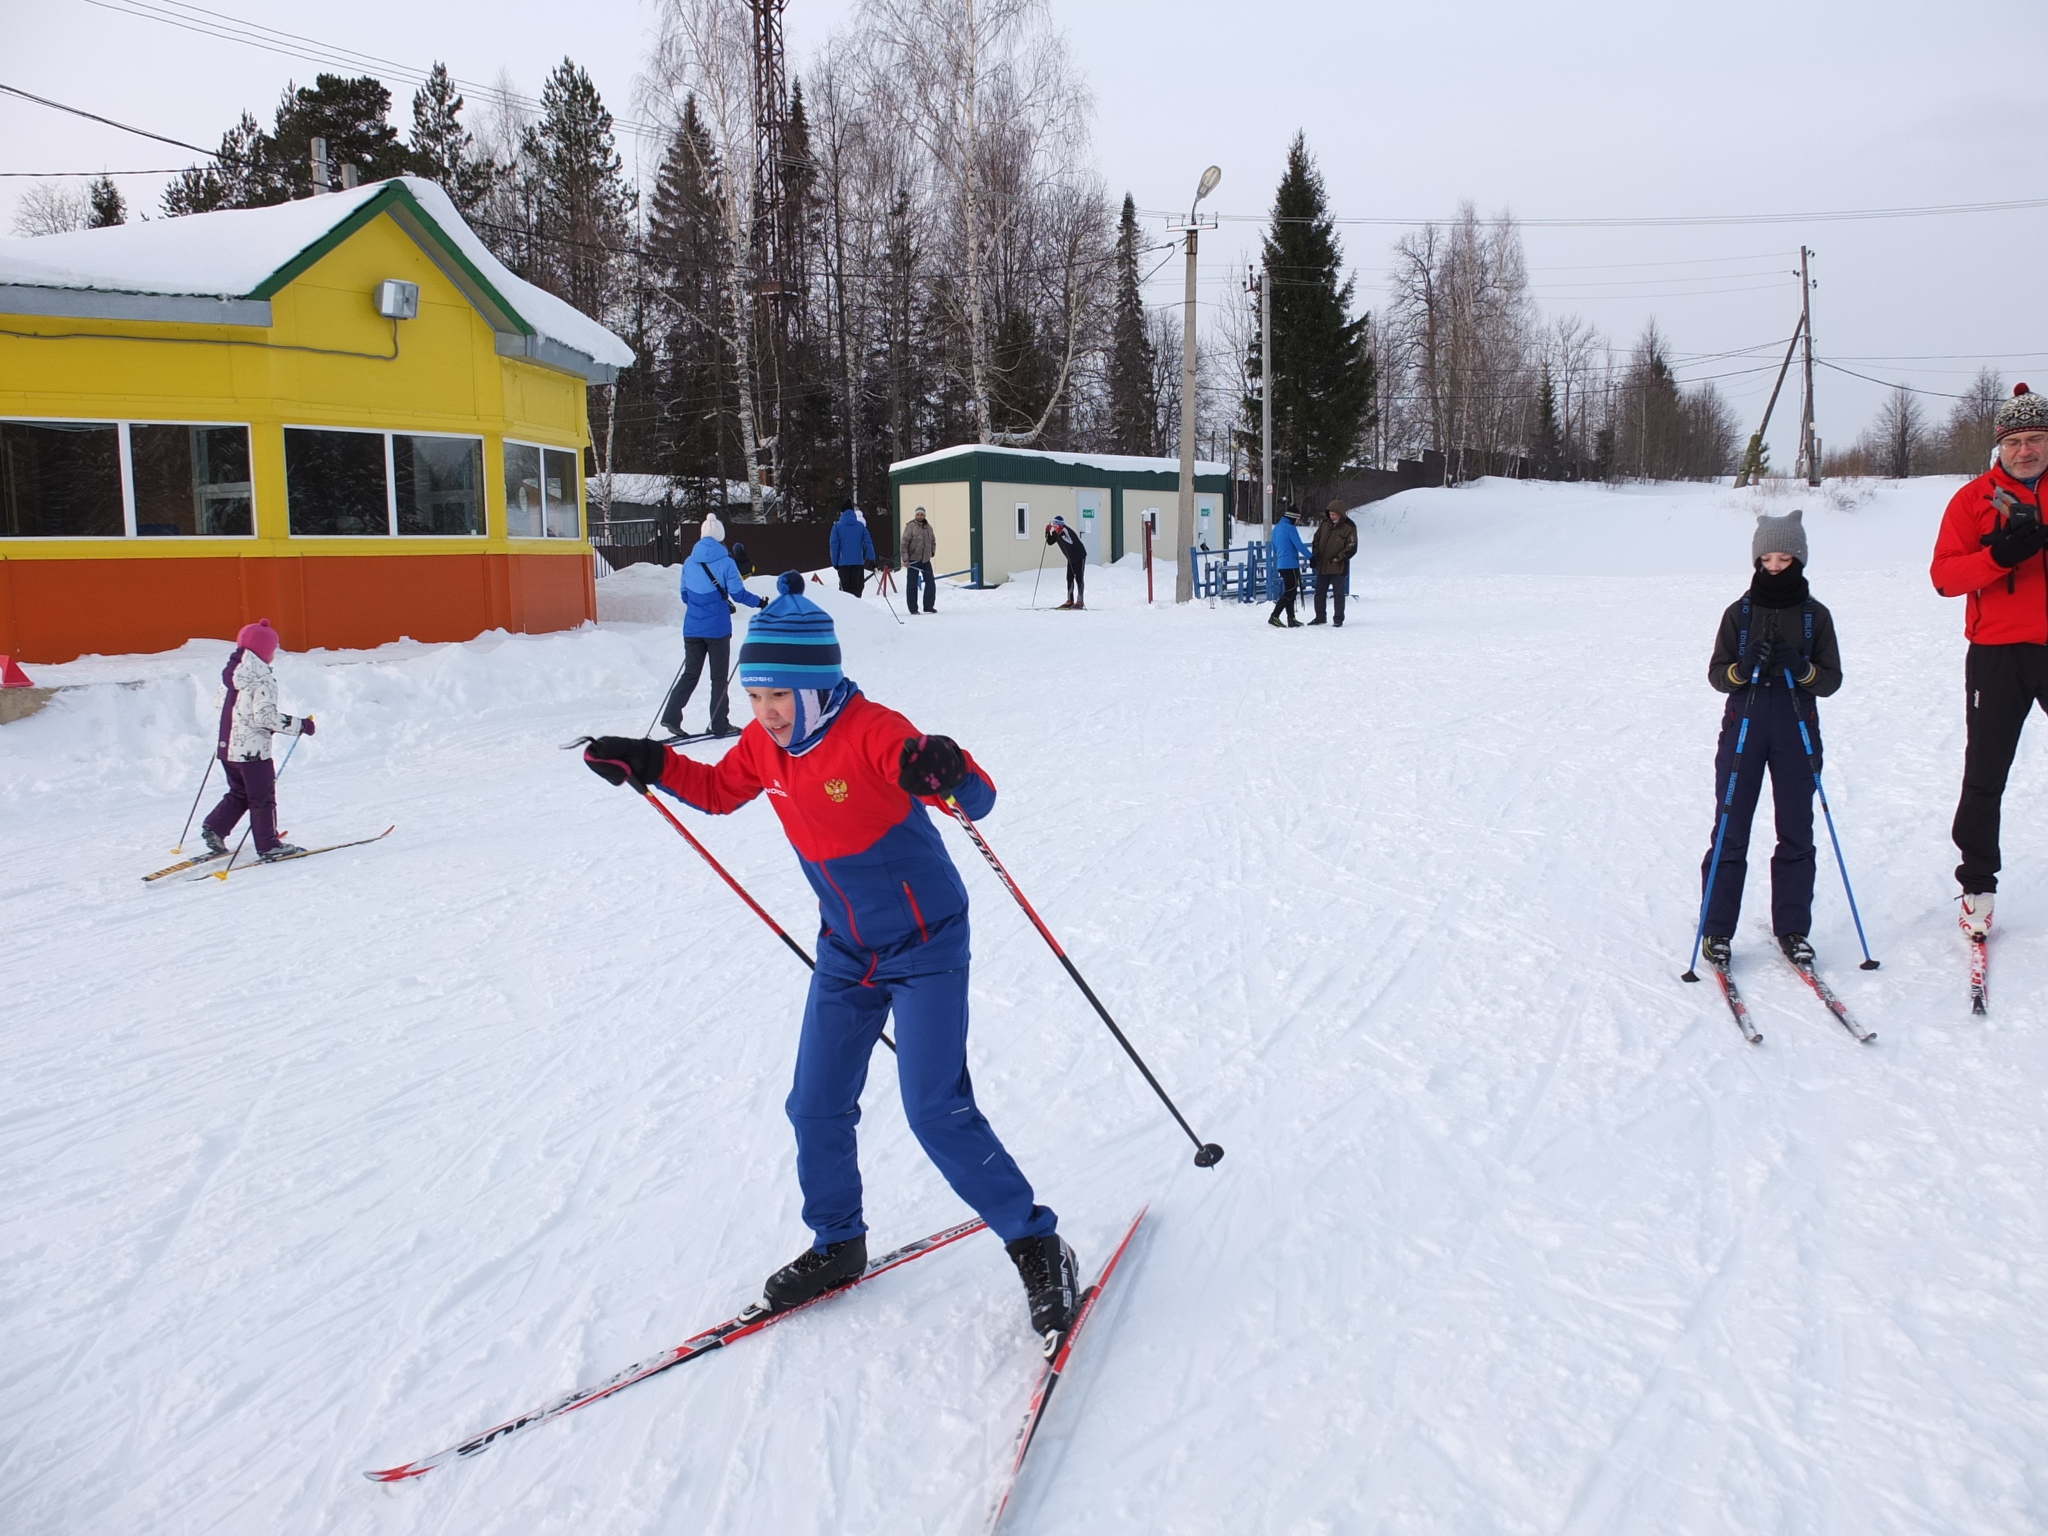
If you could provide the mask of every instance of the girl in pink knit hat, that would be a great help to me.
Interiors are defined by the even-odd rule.
[[[302,848],[280,841],[277,837],[272,736],[315,735],[315,722],[311,716],[297,717],[278,711],[276,681],[270,665],[281,641],[266,617],[243,627],[222,674],[227,690],[220,717],[217,748],[230,787],[202,824],[202,834],[210,857],[228,856],[227,837],[247,812],[260,860],[267,862],[304,853]]]

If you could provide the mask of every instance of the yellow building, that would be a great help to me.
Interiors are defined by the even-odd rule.
[[[194,637],[230,638],[245,621],[268,615],[290,648],[371,646],[399,638],[459,641],[493,628],[532,632],[569,628],[595,617],[591,554],[583,523],[581,455],[589,440],[585,390],[633,361],[629,347],[598,323],[513,275],[490,255],[436,184],[406,177],[291,203],[0,243],[0,652],[34,660],[173,648]]]

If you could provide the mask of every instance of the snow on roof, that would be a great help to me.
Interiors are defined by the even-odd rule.
[[[890,464],[891,473],[940,461],[950,457],[980,452],[1010,454],[1116,472],[1179,474],[1178,458],[1057,452],[975,443],[954,446]],[[1194,466],[1196,475],[1228,475],[1230,466],[1223,463],[1197,460]]]
[[[631,505],[659,505],[664,496],[672,492],[677,506],[687,510],[693,496],[701,488],[710,488],[715,495],[715,483],[657,474],[615,472],[611,477],[612,501]],[[724,485],[724,502],[729,505],[749,502],[751,493],[747,482],[727,481]],[[603,496],[604,478],[601,474],[586,477],[587,499],[595,505]],[[774,501],[778,495],[772,488],[764,488],[764,501]]]
[[[500,263],[472,231],[438,183],[408,176],[263,208],[225,210],[53,235],[0,239],[0,285],[118,293],[233,298],[255,297],[268,280],[366,205],[402,187],[439,233],[537,334],[614,368],[630,366],[635,355],[623,340],[564,301],[517,277]]]

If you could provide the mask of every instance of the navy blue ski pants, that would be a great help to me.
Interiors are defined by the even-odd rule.
[[[975,1103],[966,1061],[969,970],[961,969],[866,983],[814,972],[801,1031],[793,1086],[785,1107],[796,1134],[798,1175],[804,1196],[803,1218],[820,1248],[865,1232],[855,1133],[871,1055],[892,1012],[895,1018],[900,1092],[910,1129],[949,1184],[1004,1242],[1053,1233],[1058,1220],[1051,1210],[1035,1203],[1032,1188]]]
[[[1745,879],[1751,826],[1768,768],[1772,786],[1777,844],[1771,860],[1773,934],[1810,933],[1816,861],[1813,827],[1814,773],[1821,765],[1822,744],[1813,699],[1801,696],[1795,706],[1806,715],[1815,755],[1810,767],[1801,740],[1793,695],[1784,687],[1759,686],[1749,712],[1747,737],[1738,765],[1735,751],[1746,699],[1741,691],[1729,697],[1715,763],[1715,830],[1718,826],[1731,768],[1739,768],[1726,838],[1703,929],[1706,936],[1732,937],[1736,930]],[[1703,883],[1713,859],[1712,835],[1702,865]]]

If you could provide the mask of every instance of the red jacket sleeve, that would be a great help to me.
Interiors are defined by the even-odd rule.
[[[729,814],[761,794],[764,786],[755,764],[754,753],[767,737],[759,723],[749,723],[731,749],[714,765],[701,762],[670,748],[659,786],[693,807],[710,814]]]
[[[1979,477],[1959,489],[1946,508],[1937,538],[1930,573],[1934,587],[1942,596],[1955,597],[1979,591],[2008,574],[1979,541],[1991,530],[1996,515],[1989,496],[1989,477]]]

